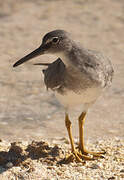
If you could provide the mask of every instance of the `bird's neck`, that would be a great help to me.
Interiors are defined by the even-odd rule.
[[[71,65],[70,62],[68,54],[64,52],[59,53],[58,55],[65,65],[67,67],[69,67]]]
[[[80,60],[82,55],[82,51],[79,46],[78,46],[74,44],[70,50],[66,50],[64,51],[59,53],[58,55],[66,66],[66,67],[70,67],[75,68],[79,65],[77,64],[80,64]]]

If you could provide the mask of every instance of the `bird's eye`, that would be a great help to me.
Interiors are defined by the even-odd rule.
[[[52,40],[53,43],[57,43],[59,40],[59,38],[58,37],[54,37]]]

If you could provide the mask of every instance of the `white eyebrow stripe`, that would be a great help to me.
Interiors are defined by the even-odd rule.
[[[52,39],[47,39],[46,43],[52,42],[53,38],[59,38],[56,36],[54,37],[50,38]]]

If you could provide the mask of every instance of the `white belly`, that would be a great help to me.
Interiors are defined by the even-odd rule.
[[[56,92],[55,94],[60,103],[66,108],[69,109],[75,107],[73,106],[83,105],[87,104],[86,105],[90,104],[89,105],[93,103],[100,95],[102,90],[100,89],[102,88],[98,88],[98,87],[96,88],[89,88],[86,90],[82,91],[82,93],[78,94],[74,93],[76,92],[71,91],[67,91],[66,94],[63,95]]]

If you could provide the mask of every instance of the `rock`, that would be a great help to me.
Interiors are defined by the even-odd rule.
[[[100,166],[96,164],[93,164],[89,167],[92,169],[99,169],[100,167]]]
[[[13,163],[12,162],[8,162],[6,165],[7,168],[12,168],[13,167]]]

